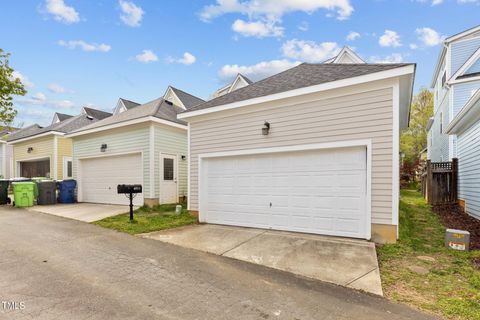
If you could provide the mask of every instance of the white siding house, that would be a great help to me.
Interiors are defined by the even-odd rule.
[[[141,184],[144,191],[135,198],[134,205],[152,205],[167,203],[175,203],[185,200],[187,195],[187,126],[185,122],[177,119],[177,114],[203,101],[180,90],[170,87],[163,97],[141,105],[124,99],[120,99],[112,117],[73,132],[69,136],[73,141],[73,169],[74,177],[78,182],[78,201],[83,202],[118,204],[127,204],[126,196],[117,194],[117,184]]]

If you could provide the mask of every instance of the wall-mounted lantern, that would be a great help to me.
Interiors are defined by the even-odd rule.
[[[186,160],[186,156],[185,155],[181,155],[181,159],[182,161]]]
[[[262,128],[262,134],[266,136],[267,135],[269,134],[270,127],[270,123],[266,121],[265,122]]]
[[[101,152],[105,152],[107,148],[107,144],[102,144],[100,150]]]
[[[34,152],[33,151],[33,147],[28,147],[27,152],[28,153]]]

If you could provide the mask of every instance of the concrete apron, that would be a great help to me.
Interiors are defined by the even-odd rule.
[[[91,222],[100,220],[112,216],[124,213],[129,212],[129,206],[121,205],[93,204],[94,203],[75,203],[71,204],[40,205],[28,208],[27,209],[31,211],[50,214],[86,222]],[[136,210],[138,207],[134,207]]]
[[[207,225],[195,225],[138,235],[145,238],[153,239],[181,246],[253,263],[293,273],[299,275],[379,295],[383,295],[377,258],[374,244],[366,241],[333,237],[288,232],[205,224]]]

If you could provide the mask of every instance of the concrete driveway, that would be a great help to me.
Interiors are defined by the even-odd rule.
[[[144,234],[140,236],[215,254],[290,272],[295,274],[360,290],[383,296],[376,252],[374,244],[366,241],[278,231],[205,224],[206,225],[196,225]]]
[[[0,307],[0,319],[67,319],[71,320],[130,319],[180,319],[184,320],[203,319],[229,319],[233,320],[274,319],[330,320],[335,319],[375,320],[434,319],[429,316],[405,306],[390,302],[383,298],[315,280],[296,276],[289,273],[237,260],[226,258],[157,241],[136,237],[78,221],[4,206],[0,206],[0,297],[2,301],[23,303],[23,309],[9,309]]]
[[[91,222],[100,220],[112,216],[124,213],[129,212],[129,206],[86,203],[74,203],[72,204],[62,204],[35,206],[27,209],[31,211],[45,213],[58,216],[86,222]]]

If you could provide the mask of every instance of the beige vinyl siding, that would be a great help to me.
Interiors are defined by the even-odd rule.
[[[73,151],[72,140],[68,138],[58,137],[57,140],[57,157],[58,169],[57,167],[58,176],[57,174],[58,179],[64,179],[67,177],[64,177],[63,173],[64,161],[64,157],[72,157]]]
[[[154,138],[155,146],[155,167],[154,174],[156,178],[155,183],[155,188],[156,190],[155,197],[160,197],[160,181],[161,175],[160,170],[161,166],[160,161],[160,153],[164,153],[177,155],[178,167],[177,177],[178,189],[178,197],[181,198],[187,195],[187,160],[182,160],[181,155],[187,156],[187,130],[179,129],[163,125],[154,124],[155,134]]]
[[[150,194],[150,163],[149,158],[150,154],[149,147],[149,125],[144,124],[142,125],[134,125],[90,134],[73,138],[73,171],[74,179],[78,179],[78,159],[85,158],[90,158],[104,156],[111,156],[138,152],[143,154],[143,192],[146,199]],[[107,148],[106,152],[100,152],[101,144],[107,144]]]
[[[39,159],[50,158],[50,174],[53,179],[54,165],[53,161],[54,145],[54,135],[49,135],[45,137],[34,138],[27,141],[17,143],[13,145],[13,159],[14,164],[13,166],[14,174],[15,178],[21,174],[17,172],[17,162],[35,159]],[[27,151],[29,147],[33,148],[32,152],[28,153]]]
[[[392,224],[392,176],[393,107],[392,99],[394,90],[385,83],[375,83],[351,88],[335,90],[325,93],[317,93],[280,101],[263,103],[255,106],[232,110],[190,119],[190,159],[191,163],[190,182],[190,210],[198,210],[198,155],[204,153],[232,151],[246,149],[263,148],[366,139],[372,140],[372,223],[385,224]],[[270,134],[264,137],[260,132],[265,120],[271,124]]]

